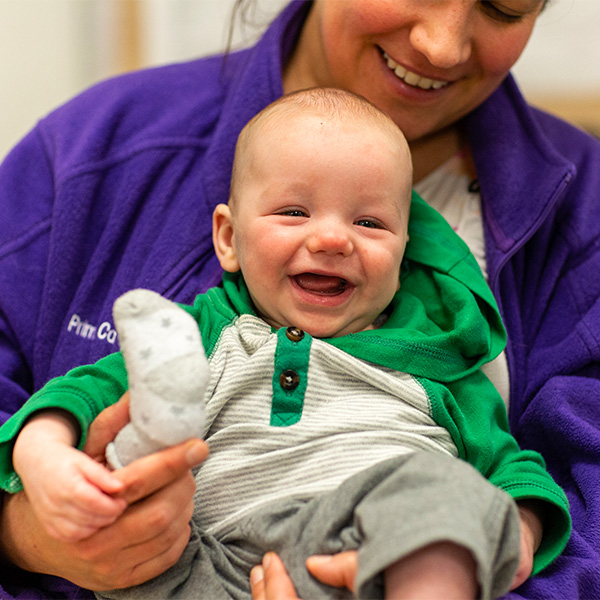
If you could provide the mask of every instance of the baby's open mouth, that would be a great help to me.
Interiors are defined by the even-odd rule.
[[[332,296],[341,294],[346,290],[348,283],[345,279],[335,276],[320,275],[312,273],[302,273],[293,277],[299,287],[308,292],[316,294]]]

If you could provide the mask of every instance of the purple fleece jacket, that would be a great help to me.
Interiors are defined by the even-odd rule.
[[[281,68],[311,4],[293,1],[254,48],[229,56],[212,58],[131,74],[96,86],[44,119],[10,154],[0,168],[0,422],[4,422],[45,381],[79,364],[93,362],[117,348],[111,314],[113,299],[131,287],[147,287],[187,304],[199,293],[216,284],[222,275],[211,244],[211,211],[217,203],[227,201],[233,152],[237,134],[248,119],[282,93]],[[510,424],[522,447],[538,450],[571,502],[574,531],[565,553],[550,567],[510,596],[514,598],[600,598],[600,144],[589,135],[527,106],[510,76],[497,91],[466,120],[482,193],[489,281],[505,319],[509,338],[507,350],[511,382]],[[89,594],[60,579],[21,572],[3,565],[0,571],[0,596],[22,598],[81,597]]]

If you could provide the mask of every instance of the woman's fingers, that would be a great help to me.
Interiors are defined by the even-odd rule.
[[[263,558],[263,562],[252,569],[250,576],[250,581],[253,600],[299,600],[296,591],[284,565],[279,556],[272,552],[268,552]],[[335,587],[344,587],[354,592],[354,584],[358,563],[356,551],[346,551],[332,556],[320,555],[309,557],[306,562],[308,569],[313,576],[323,583]]]
[[[90,426],[85,444],[83,450],[87,454],[99,462],[104,462],[105,451],[108,443],[113,441],[117,434],[129,421],[129,392],[126,392],[119,401],[105,409],[97,416]]]
[[[346,551],[333,555],[317,555],[309,557],[306,562],[309,572],[317,579],[323,583],[335,587],[344,587],[354,592],[354,582],[358,566],[357,551]]]
[[[36,547],[42,550],[39,560],[47,563],[42,570],[36,565],[34,569],[64,577],[85,588],[99,590],[126,587],[141,583],[163,572],[177,561],[189,540],[195,482],[190,468],[200,463],[208,455],[208,447],[201,440],[190,440],[183,444],[143,458],[113,473],[124,483],[123,491],[117,494],[131,505],[114,523],[86,539],[76,543],[66,544],[47,539],[40,540],[39,528],[33,521],[29,529],[37,534]],[[21,533],[27,512],[15,517],[20,524]]]
[[[114,476],[120,478],[124,485],[123,489],[117,496],[124,498],[130,504],[148,496],[186,475],[190,470],[204,461],[208,455],[209,451],[207,444],[203,440],[193,439],[139,459],[127,466],[114,472]]]
[[[262,564],[254,566],[250,573],[250,581],[252,597],[253,600],[266,600],[266,596],[264,576],[264,570]]]
[[[106,589],[127,587],[141,583],[163,572],[176,562],[186,545],[190,534],[189,522],[193,511],[193,495],[195,486],[192,474],[188,472],[187,475],[134,504],[112,525],[101,530],[93,536],[79,543],[81,563],[89,565],[96,580],[92,589]]]
[[[255,567],[251,570],[250,581],[253,600],[299,600],[292,582],[283,563],[278,555],[273,552],[268,552],[263,558],[262,564]]]

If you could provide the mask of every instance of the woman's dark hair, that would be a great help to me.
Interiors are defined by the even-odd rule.
[[[225,55],[227,55],[231,52],[235,30],[238,23],[242,26],[256,25],[255,15],[257,7],[255,0],[235,0],[232,7],[229,22]]]

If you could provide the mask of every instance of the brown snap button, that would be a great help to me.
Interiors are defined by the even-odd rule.
[[[305,335],[304,331],[296,327],[288,327],[286,330],[286,335],[290,340],[294,342],[298,342],[303,339],[304,335]]]
[[[300,380],[299,376],[297,372],[293,370],[288,369],[283,371],[280,375],[279,381],[282,388],[287,391],[291,391],[295,389],[298,385]]]

